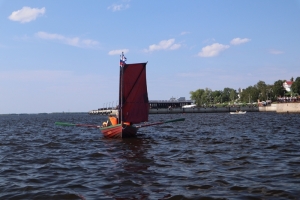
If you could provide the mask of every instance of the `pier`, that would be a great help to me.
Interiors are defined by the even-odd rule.
[[[184,108],[153,108],[149,110],[149,114],[170,114],[189,113],[224,113],[235,112],[236,110],[240,110],[250,112],[259,112],[259,107],[251,106],[248,106],[244,107],[204,107]],[[114,115],[118,112],[117,111],[116,109],[103,109],[99,110],[94,110],[89,112],[89,114],[94,115],[107,115],[111,114]]]

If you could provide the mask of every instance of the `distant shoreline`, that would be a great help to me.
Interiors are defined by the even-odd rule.
[[[0,116],[5,115],[43,115],[58,114],[88,114],[88,112],[53,112],[49,113],[12,113],[4,114],[0,114]]]

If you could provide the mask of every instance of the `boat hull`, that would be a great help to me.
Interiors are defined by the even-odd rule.
[[[230,112],[230,114],[246,114],[246,111],[240,111],[238,112]]]
[[[107,138],[125,138],[136,137],[137,131],[138,130],[137,127],[133,126],[126,126],[126,125],[122,127],[121,124],[117,124],[117,125],[100,128],[100,130],[106,139]]]

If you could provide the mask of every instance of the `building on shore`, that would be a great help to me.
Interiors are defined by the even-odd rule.
[[[149,106],[150,110],[153,109],[166,109],[177,108],[181,108],[184,106],[186,106],[193,105],[194,101],[190,100],[186,100],[185,97],[181,97],[177,99],[173,97],[168,100],[149,100]],[[93,110],[89,111],[89,114],[115,114],[115,113],[118,108],[118,106],[114,107],[112,107],[100,108],[96,110]]]

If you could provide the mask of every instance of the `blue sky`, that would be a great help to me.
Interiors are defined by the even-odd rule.
[[[172,97],[190,99],[190,91],[208,88],[215,90],[222,90],[226,87],[237,89],[252,86],[261,80],[271,85],[278,80],[300,77],[300,0],[223,0],[192,0],[154,1],[120,0],[110,1],[88,0],[90,1],[76,0],[53,1],[49,0],[0,0],[0,114],[15,113],[87,112],[108,105],[116,105],[118,93],[119,60],[122,50],[127,58],[127,63],[147,62],[147,77],[149,100],[166,100]]]

